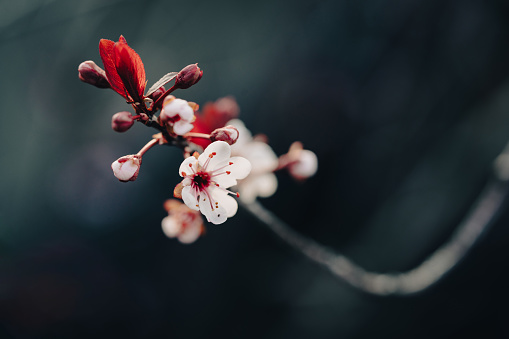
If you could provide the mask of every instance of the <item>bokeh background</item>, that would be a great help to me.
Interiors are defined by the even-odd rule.
[[[0,96],[1,104],[0,251],[0,338],[424,338],[509,337],[508,278],[509,213],[504,209],[474,250],[444,279],[425,292],[409,297],[374,297],[355,290],[288,247],[243,210],[222,226],[209,226],[207,235],[191,246],[166,238],[161,230],[162,202],[171,196],[182,155],[175,149],[159,147],[146,154],[138,181],[123,185],[112,176],[110,163],[122,155],[136,153],[154,132],[139,124],[123,135],[110,130],[111,114],[128,109],[123,99],[112,91],[94,88],[78,81],[77,66],[89,58],[100,64],[98,46],[99,38],[117,39],[122,34],[143,59],[150,85],[165,73],[198,61],[205,74],[199,84],[175,95],[201,104],[228,95],[235,96],[241,108],[241,118],[254,133],[265,133],[277,154],[285,153],[292,141],[299,140],[318,155],[320,163],[317,175],[306,183],[297,185],[286,173],[278,173],[279,191],[262,203],[302,233],[346,255],[367,269],[379,272],[404,271],[415,266],[448,238],[491,176],[492,162],[509,138],[509,4],[505,1],[445,0],[218,1],[0,0]]]

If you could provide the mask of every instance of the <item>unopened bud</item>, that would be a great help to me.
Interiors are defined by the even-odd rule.
[[[182,69],[178,74],[175,81],[175,87],[182,89],[185,89],[190,87],[197,83],[201,78],[204,72],[195,64],[191,64]]]
[[[117,132],[124,132],[131,128],[134,123],[135,120],[131,113],[126,111],[122,111],[117,113],[112,116],[112,129]]]
[[[312,176],[316,173],[318,166],[318,159],[315,153],[309,150],[304,150],[301,142],[295,142],[291,145],[288,153],[280,157],[280,168],[285,167],[287,168],[290,175],[297,180],[304,180]]]
[[[111,87],[108,81],[104,70],[98,66],[93,61],[89,60],[81,63],[78,68],[79,74],[79,78],[84,82],[92,85],[99,88],[109,88]]]
[[[137,178],[141,164],[142,159],[141,156],[135,155],[128,155],[120,158],[113,162],[111,166],[114,174],[120,181],[124,182],[133,181]]]
[[[229,125],[215,130],[210,134],[210,139],[212,142],[217,141],[222,141],[226,142],[230,145],[233,145],[237,140],[239,136],[239,131],[233,126]]]
[[[148,96],[151,99],[155,102],[161,95],[165,93],[165,91],[166,91],[164,86],[162,86]]]

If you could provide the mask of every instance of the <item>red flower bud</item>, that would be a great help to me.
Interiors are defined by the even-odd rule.
[[[213,131],[210,136],[210,139],[212,142],[217,141],[224,141],[228,143],[229,145],[233,145],[237,140],[239,136],[239,131],[233,126],[229,125],[222,128],[219,128]]]
[[[151,99],[155,102],[161,95],[165,93],[166,90],[164,86],[162,86],[148,96]]]
[[[122,111],[124,112],[119,112],[113,115],[112,118],[112,129],[117,132],[124,132],[131,128],[134,123],[135,119],[133,117],[130,112]]]
[[[192,64],[187,66],[180,71],[176,77],[175,83],[174,87],[182,89],[186,89],[192,86],[198,82],[202,78],[203,72],[196,64]]]
[[[110,88],[110,85],[106,77],[105,71],[95,64],[93,61],[89,60],[81,63],[78,68],[79,74],[79,78],[84,82],[90,84],[99,88]]]

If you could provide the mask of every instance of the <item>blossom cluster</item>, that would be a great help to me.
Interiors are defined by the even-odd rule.
[[[183,203],[173,199],[167,200],[164,206],[169,215],[162,220],[163,231],[169,238],[176,238],[182,243],[192,243],[206,232],[201,214],[212,224],[221,224],[236,214],[238,207],[237,198],[246,203],[252,202],[258,197],[268,197],[275,193],[277,185],[276,171],[286,169],[291,176],[300,181],[312,176],[317,170],[317,157],[312,151],[304,150],[300,142],[293,143],[287,153],[278,158],[263,135],[253,135],[238,118],[240,109],[233,97],[225,97],[204,105],[201,111],[198,104],[175,97],[172,93],[178,89],[186,89],[198,83],[204,72],[195,64],[190,64],[178,72],[169,72],[148,89],[144,66],[139,56],[127,43],[122,35],[117,42],[105,39],[100,39],[99,50],[104,70],[91,60],[81,63],[78,68],[80,80],[100,88],[109,88],[121,95],[134,110],[134,114],[127,111],[118,112],[112,116],[112,129],[117,132],[126,132],[137,122],[156,129],[158,133],[137,153],[121,157],[112,163],[111,167],[116,178],[122,182],[135,181],[139,175],[143,156],[148,150],[157,145],[175,146],[182,150],[184,159],[178,170],[182,180],[173,190],[174,197],[182,199]],[[169,89],[164,88],[170,81],[175,81]]]

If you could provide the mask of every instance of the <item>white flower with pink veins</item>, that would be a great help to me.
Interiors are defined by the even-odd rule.
[[[181,165],[178,173],[184,178],[182,182],[183,189],[181,194],[184,202],[189,208],[200,211],[206,217],[208,221],[214,224],[220,224],[226,221],[227,218],[236,214],[238,207],[237,201],[227,194],[239,195],[226,189],[237,184],[237,179],[243,179],[251,172],[251,163],[243,157],[230,157],[231,153],[231,148],[229,144],[223,141],[217,141],[210,144],[198,158],[192,156],[185,159]]]

